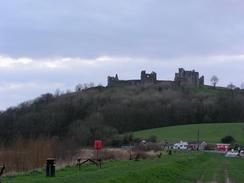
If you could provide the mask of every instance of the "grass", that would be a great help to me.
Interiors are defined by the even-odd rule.
[[[166,155],[158,159],[134,161],[109,161],[104,164],[102,169],[97,169],[94,165],[83,166],[80,170],[76,167],[67,167],[56,172],[56,177],[50,178],[45,177],[44,171],[37,172],[37,171],[23,175],[5,177],[3,181],[5,183],[80,183],[78,182],[87,183],[131,183],[129,182],[138,183],[157,183],[161,182],[168,183],[195,183],[199,180],[206,182],[207,181],[218,181],[218,183],[224,182],[226,172],[235,183],[242,183],[244,179],[244,159],[238,158],[226,158],[221,154],[193,153],[177,153],[170,156]]]
[[[195,181],[196,179],[201,181],[204,182],[208,182],[215,181],[219,183],[223,183],[225,182],[227,177],[229,177],[232,181],[236,183],[240,183],[243,182],[244,178],[244,173],[243,169],[244,163],[244,159],[236,158],[225,158],[223,155],[219,154],[208,154],[202,159],[201,163],[195,164],[192,167],[192,169],[184,174],[181,182],[184,183],[191,183],[193,178]]]
[[[152,136],[156,136],[161,140],[167,139],[169,142],[173,143],[181,140],[188,141],[195,141],[197,138],[197,132],[199,128],[200,138],[200,140],[205,141],[208,143],[216,143],[220,142],[221,138],[227,135],[229,135],[233,136],[236,141],[236,143],[243,144],[244,144],[244,123],[221,123],[219,124],[202,124],[184,125],[167,127],[151,129],[149,130],[138,131],[134,133],[134,136],[142,138],[146,138]]]
[[[190,89],[194,92],[208,93],[217,94],[219,94],[224,92],[228,92],[230,90],[226,89],[227,90],[216,88],[217,89],[206,87],[208,86],[200,86],[202,87],[192,88]]]

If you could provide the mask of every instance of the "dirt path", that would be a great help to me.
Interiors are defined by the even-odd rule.
[[[228,171],[229,170],[225,169],[225,183],[236,183],[232,181],[229,176]]]
[[[225,170],[225,183],[235,183],[235,182],[231,180],[228,174],[228,172],[226,168]],[[216,181],[205,182],[201,181],[198,181],[195,183],[219,183]]]
[[[229,177],[227,173],[225,176],[225,183],[236,183],[234,182],[229,178]],[[219,183],[217,181],[205,182],[201,181],[197,181],[197,183]]]
[[[227,169],[225,169],[225,183],[236,183],[232,181],[229,176]],[[219,183],[217,181],[205,182],[201,181],[197,181],[197,183]]]

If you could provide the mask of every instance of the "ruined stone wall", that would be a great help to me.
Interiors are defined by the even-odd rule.
[[[174,86],[174,82],[173,81],[165,80],[158,80],[157,83],[158,85],[170,87]]]
[[[180,68],[178,73],[175,74],[175,78],[174,80],[175,84],[179,86],[194,87],[198,87],[202,85],[204,85],[204,77],[199,78],[199,73],[194,71],[195,70],[191,71],[186,71],[182,68]]]
[[[142,71],[141,74],[141,83],[144,84],[155,84],[157,81],[157,76],[155,72],[153,72],[149,74],[146,73],[146,71]]]
[[[156,84],[164,86],[177,86],[196,87],[203,86],[204,84],[204,76],[199,77],[199,73],[194,71],[187,71],[182,68],[180,68],[178,73],[175,74],[175,78],[174,81],[158,80],[157,79],[157,74],[154,72],[153,72],[149,74],[145,72],[147,71],[141,71],[141,78],[138,80],[119,80],[117,73],[114,77],[109,76],[108,79],[108,86],[118,86],[137,85],[147,85]]]
[[[136,85],[140,85],[141,83],[141,81],[139,80],[119,80],[117,73],[115,77],[111,76],[108,76],[107,80],[108,84],[106,85],[111,86],[121,86]]]

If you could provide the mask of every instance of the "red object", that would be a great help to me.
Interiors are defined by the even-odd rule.
[[[225,152],[229,150],[230,148],[230,144],[216,144],[217,146],[217,150],[220,151],[224,151]]]
[[[188,144],[187,149],[191,150],[195,150],[200,146],[197,144]]]
[[[94,144],[94,148],[97,150],[101,150],[103,147],[103,141],[101,140],[95,140]]]

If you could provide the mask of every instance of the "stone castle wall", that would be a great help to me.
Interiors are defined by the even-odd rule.
[[[147,71],[141,71],[141,78],[137,80],[119,80],[118,76],[116,73],[115,77],[108,76],[108,86],[120,86],[139,85],[149,85],[156,84],[164,86],[179,86],[194,87],[198,87],[202,85],[204,85],[204,78],[203,76],[199,77],[199,73],[194,71],[186,71],[182,68],[180,68],[178,73],[175,74],[175,76],[174,81],[161,80],[157,80],[157,74],[154,72],[153,72],[149,74],[145,72]]]
[[[176,85],[181,86],[196,87],[200,87],[198,86],[204,85],[204,76],[199,77],[199,73],[194,71],[195,70],[190,71],[187,71],[182,68],[179,68],[179,72],[175,74],[175,76],[174,83],[175,81]]]

